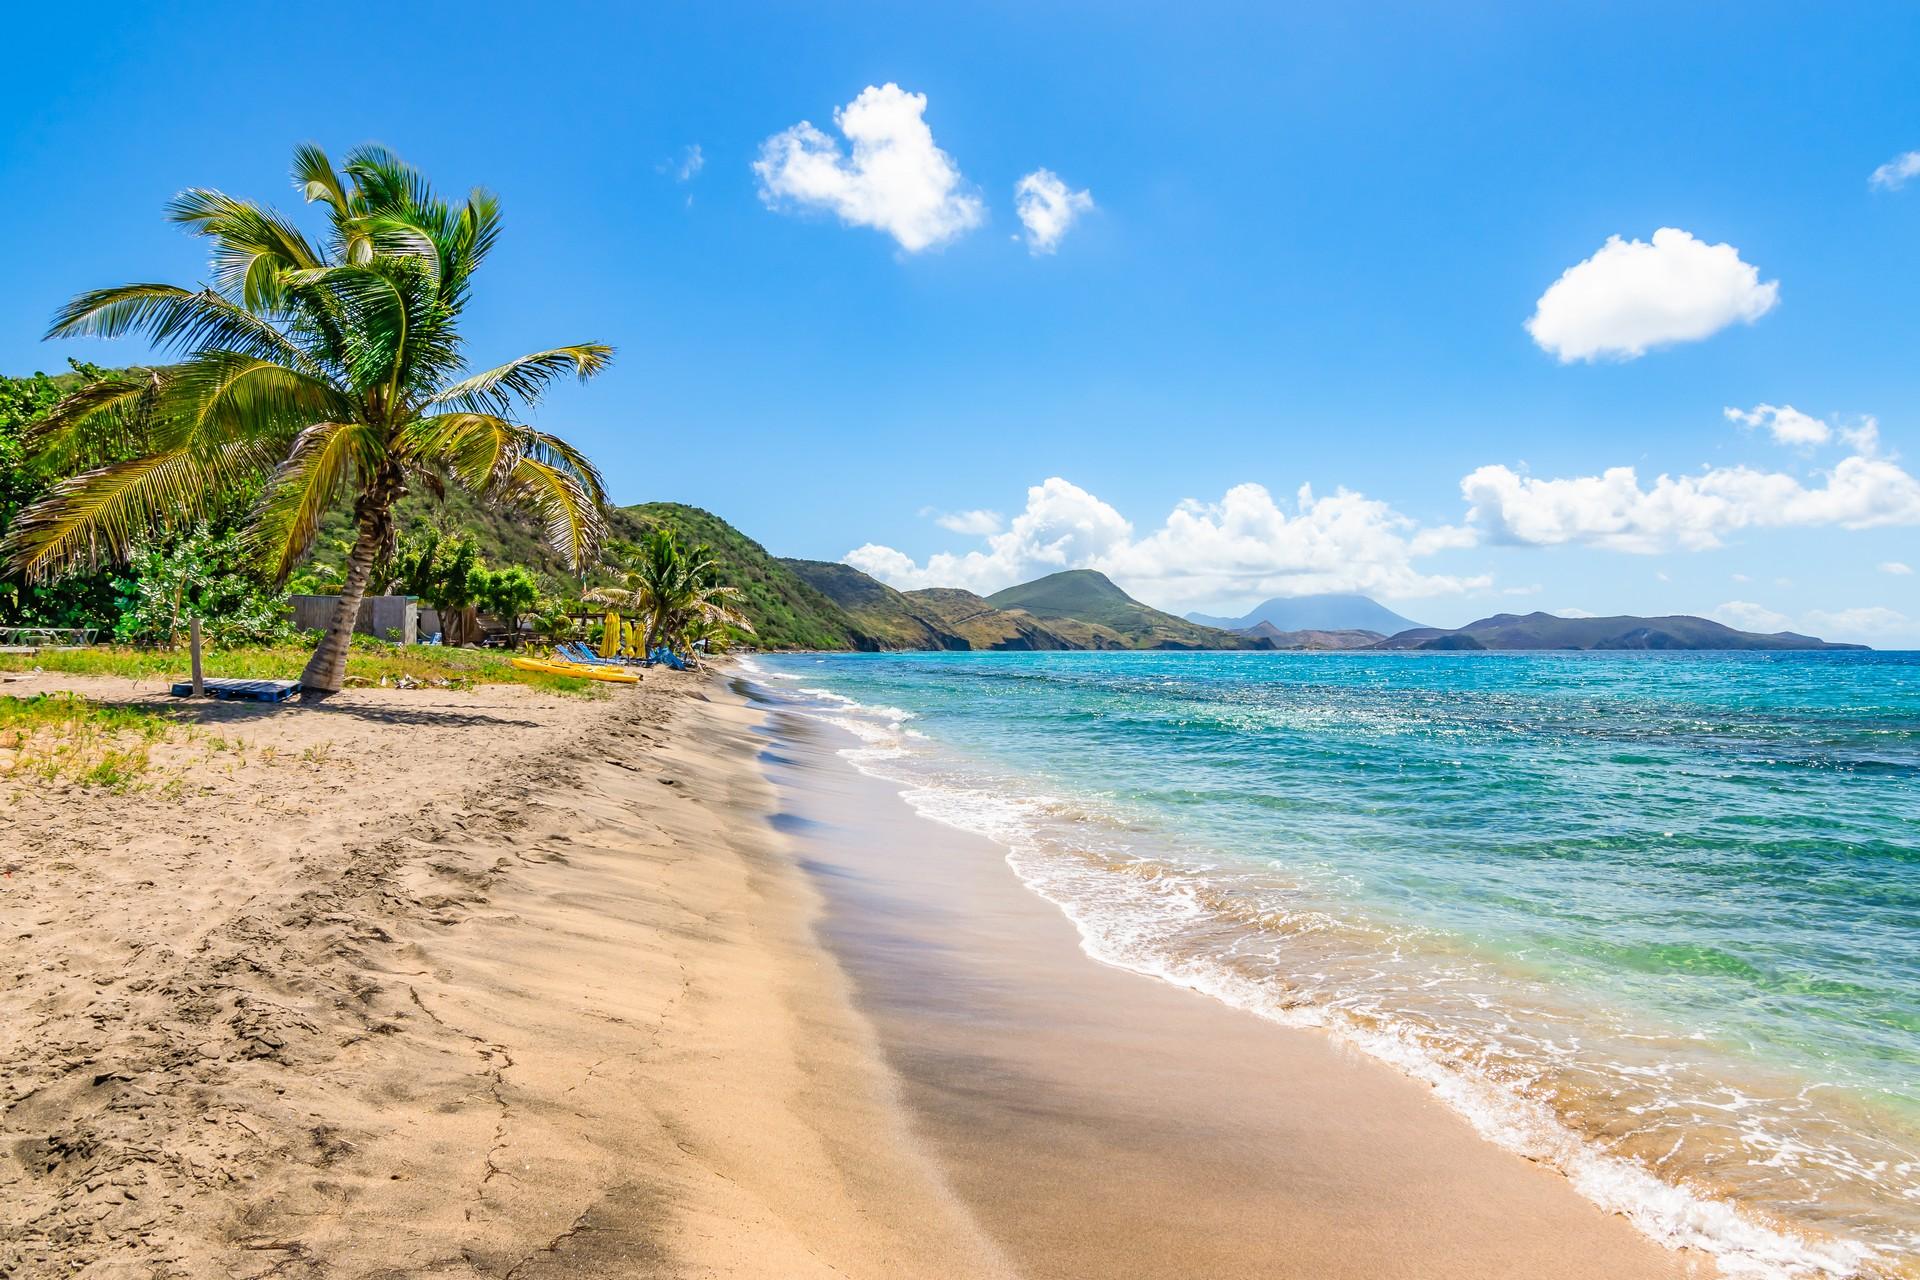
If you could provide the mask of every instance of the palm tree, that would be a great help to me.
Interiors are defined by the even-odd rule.
[[[98,381],[61,401],[32,430],[31,448],[70,477],[20,514],[0,549],[12,567],[33,581],[124,554],[142,532],[193,522],[219,493],[264,483],[249,524],[253,546],[276,580],[284,580],[308,549],[325,514],[351,493],[356,532],[338,608],[300,680],[306,690],[336,691],[343,682],[348,642],[375,559],[393,545],[393,505],[413,482],[436,490],[449,480],[491,499],[517,501],[542,519],[548,539],[576,570],[590,561],[601,539],[602,480],[587,458],[563,440],[514,420],[516,406],[531,407],[551,382],[569,371],[584,380],[608,366],[613,349],[593,342],[541,350],[479,373],[465,372],[459,326],[475,271],[501,233],[497,200],[478,188],[456,207],[436,197],[424,177],[381,146],[356,148],[338,171],[318,147],[302,146],[293,159],[295,188],[328,210],[329,235],[318,245],[272,208],[203,188],[185,191],[169,204],[168,217],[212,241],[212,284],[196,289],[136,283],[81,294],[57,315],[47,337],[144,335],[178,362]]]
[[[722,584],[703,573],[696,585],[681,625],[681,635],[686,640],[689,654],[693,653],[693,641],[703,638],[725,640],[730,630],[752,635],[755,629],[736,603],[746,600],[744,592],[737,587]]]
[[[711,549],[703,545],[688,550],[670,529],[653,530],[640,544],[638,558],[624,575],[622,588],[603,588],[594,594],[605,603],[636,603],[646,620],[645,651],[650,654],[657,644],[681,639],[688,625],[697,620],[714,627],[729,626],[752,634],[753,627],[736,605],[745,595],[736,587],[720,583]]]

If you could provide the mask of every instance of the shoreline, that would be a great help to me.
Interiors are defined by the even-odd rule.
[[[1048,693],[1081,687],[1065,668],[1053,683],[1021,664],[983,673],[978,714],[965,696],[976,687],[932,663],[868,669],[859,664],[749,666],[775,700],[845,736],[839,754],[931,822],[992,842],[1012,878],[1071,922],[1079,950],[1098,963],[1183,989],[1289,1029],[1322,1035],[1414,1081],[1491,1145],[1556,1171],[1601,1211],[1622,1214],[1659,1247],[1697,1250],[1729,1275],[1772,1277],[1907,1275],[1914,1256],[1903,1248],[1897,1199],[1858,1232],[1843,1215],[1877,1207],[1840,1177],[1827,1189],[1787,1168],[1776,1180],[1767,1152],[1853,1155],[1863,1180],[1887,1169],[1889,1190],[1911,1166],[1866,1163],[1884,1150],[1899,1159],[1898,1131],[1881,1135],[1862,1113],[1833,1109],[1828,1130],[1802,1124],[1792,1108],[1793,1082],[1774,1083],[1761,1071],[1708,1075],[1715,1062],[1675,1035],[1656,1043],[1659,1023],[1610,1018],[1583,1025],[1574,999],[1556,1005],[1556,990],[1505,990],[1479,970],[1449,970],[1447,949],[1368,950],[1385,932],[1336,896],[1308,897],[1291,878],[1236,859],[1220,830],[1258,841],[1247,805],[1227,813],[1189,850],[1177,836],[1186,784],[1154,777],[1123,733],[1106,729],[1100,697],[1083,721],[1044,701]],[[1774,1129],[1703,1117],[1698,1132],[1680,1131],[1690,1100],[1713,1108],[1720,1087],[1739,1104],[1772,1088],[1786,1100]],[[1595,1028],[1622,1032],[1583,1055],[1498,1058],[1506,1044]],[[1179,682],[1170,702],[1113,712],[1120,724],[1154,726],[1186,713],[1193,686]],[[1340,797],[1315,778],[1280,782],[1314,813],[1339,812]],[[1638,1068],[1672,1061],[1680,1068],[1656,1082],[1681,1104],[1671,1115],[1633,1104],[1665,1099]],[[1148,680],[1122,671],[1103,681],[1096,669],[1087,686],[1106,696]],[[1542,1079],[1496,1069],[1532,1062],[1565,1072]],[[1827,1130],[1859,1142],[1820,1147]],[[1385,844],[1357,844],[1358,865]],[[1134,788],[1150,800],[1130,808]]]
[[[1280,1025],[1182,986],[1093,959],[1067,915],[1015,877],[1002,846],[914,812],[891,782],[856,770],[840,753],[860,740],[770,702],[767,765],[785,801],[784,823],[829,904],[822,937],[847,968],[916,1115],[964,1198],[1025,1274],[1071,1276],[1456,1276],[1675,1277],[1719,1274],[1710,1255],[1663,1247],[1581,1196],[1561,1173],[1491,1145],[1421,1083],[1312,1029]]]

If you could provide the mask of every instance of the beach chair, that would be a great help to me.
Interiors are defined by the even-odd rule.
[[[576,647],[586,656],[582,660],[598,665],[618,667],[625,667],[634,665],[633,660],[617,655],[611,658],[599,656],[593,652],[590,646],[580,645]]]

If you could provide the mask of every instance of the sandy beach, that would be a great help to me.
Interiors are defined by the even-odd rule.
[[[179,784],[125,793],[72,789],[16,794],[0,822],[0,927],[7,939],[0,1052],[0,1276],[178,1276],[1670,1276],[1713,1273],[1711,1262],[1660,1248],[1580,1198],[1560,1177],[1488,1145],[1413,1082],[1307,1032],[1277,1026],[1082,956],[1066,920],[1015,882],[991,845],[929,823],[839,759],[832,739],[769,714],[733,679],[650,672],[641,687],[591,702],[511,690],[350,690],[318,707],[193,706],[200,728],[161,760]],[[111,701],[155,698],[129,682],[38,676],[5,692],[66,688]]]
[[[193,710],[230,747],[198,760],[175,794],[64,791],[15,797],[5,808],[0,926],[7,940],[0,1036],[0,1276],[995,1275],[994,1254],[911,1139],[888,1075],[835,967],[810,940],[814,899],[777,850],[740,706],[709,699],[699,677],[661,674],[607,702],[579,702],[494,687],[472,692],[353,690],[319,708],[202,704]],[[71,687],[108,700],[153,698],[127,682],[41,677],[5,692]]]

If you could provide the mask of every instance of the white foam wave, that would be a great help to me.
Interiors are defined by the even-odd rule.
[[[1090,888],[1056,856],[1047,852],[1034,831],[1062,802],[1049,797],[928,783],[886,767],[904,752],[870,755],[850,751],[849,760],[873,776],[908,785],[901,794],[922,816],[993,840],[1007,848],[1007,861],[1024,884],[1061,909],[1076,926],[1086,955],[1105,963],[1173,983],[1289,1026],[1319,1028],[1433,1088],[1436,1095],[1498,1146],[1562,1170],[1576,1190],[1601,1208],[1627,1217],[1642,1233],[1670,1248],[1694,1248],[1714,1255],[1722,1274],[1742,1280],[1801,1280],[1852,1277],[1877,1256],[1874,1250],[1847,1240],[1812,1241],[1760,1224],[1730,1204],[1663,1181],[1637,1163],[1599,1151],[1565,1126],[1551,1108],[1455,1062],[1442,1062],[1422,1039],[1389,1022],[1371,1030],[1324,1006],[1281,1003],[1268,987],[1204,956],[1175,958],[1140,943],[1137,914],[1146,909],[1197,915],[1205,911],[1186,884],[1162,883],[1155,904],[1116,902],[1111,884]]]
[[[802,677],[791,673],[767,670],[748,655],[739,655],[734,659],[738,669],[749,675],[763,679],[771,679],[787,681],[799,681]]]

